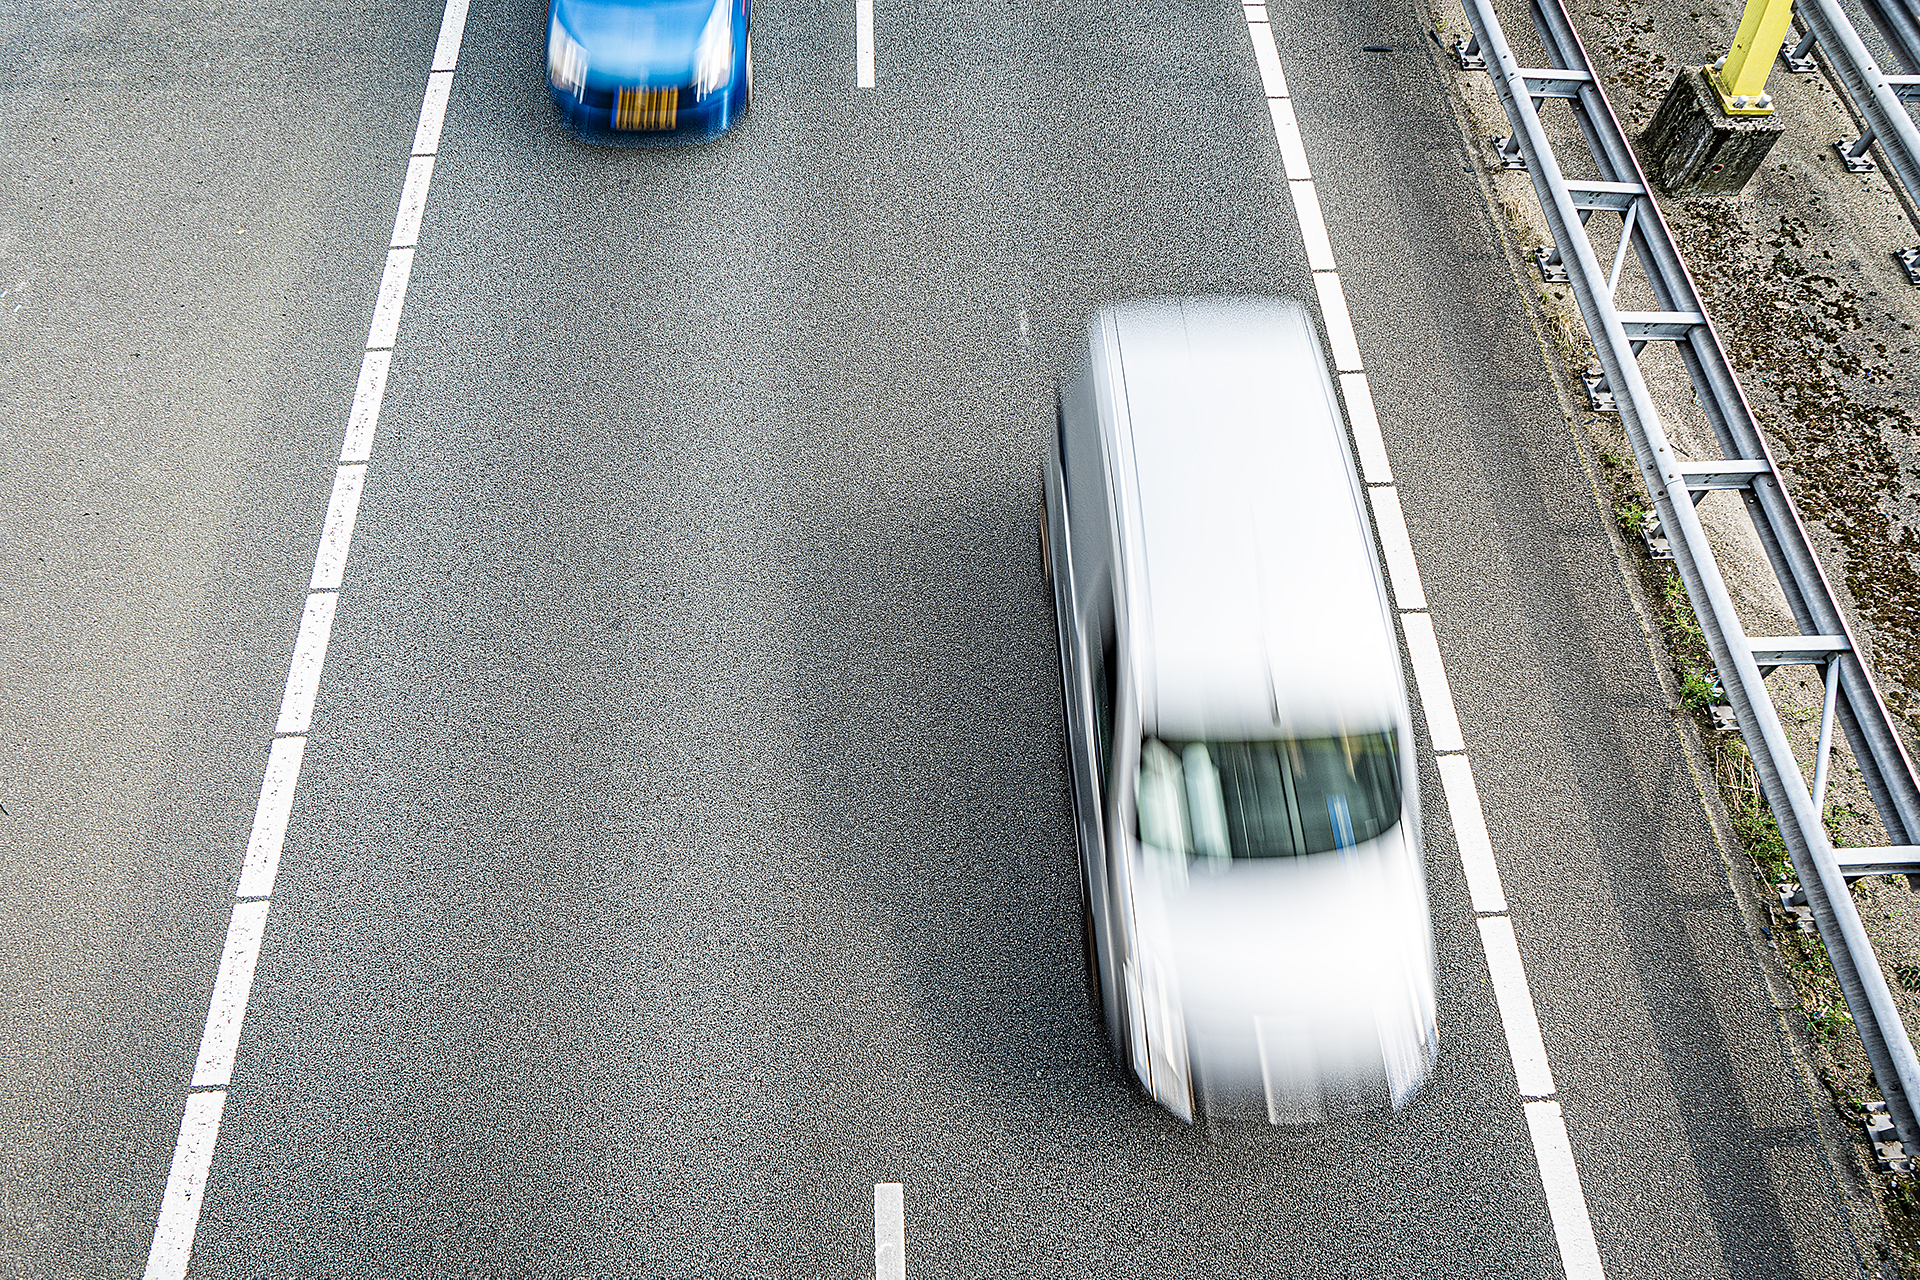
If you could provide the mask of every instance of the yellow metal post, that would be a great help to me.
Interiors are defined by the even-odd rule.
[[[1729,115],[1770,115],[1773,109],[1770,97],[1765,91],[1766,79],[1791,23],[1791,0],[1748,0],[1730,52],[1708,75],[1723,108]]]

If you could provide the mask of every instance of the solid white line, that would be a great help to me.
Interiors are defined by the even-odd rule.
[[[1364,373],[1342,373],[1339,378],[1350,421],[1359,451],[1363,478],[1370,484],[1385,484],[1394,482],[1369,384]]]
[[[242,898],[266,897],[271,895],[280,859],[292,801],[298,780],[306,742],[304,737],[276,739],[271,748],[236,896]]]
[[[263,938],[270,903],[264,900],[240,902],[234,906],[191,1083],[194,1088],[230,1085],[237,1046]]]
[[[310,590],[336,590],[340,588],[363,490],[367,463],[339,465],[324,523],[310,586]]]
[[[1392,485],[1370,487],[1369,492],[1388,570],[1391,590],[1399,610],[1424,610],[1428,606],[1410,541],[1410,537],[1397,491]]]
[[[414,248],[394,248],[389,250],[366,345],[368,349],[393,348],[415,252]]]
[[[343,462],[366,461],[369,456],[392,358],[391,350],[368,351],[364,357],[358,386],[354,398],[339,460]]]
[[[445,116],[448,106],[453,75],[451,71],[431,73],[422,106],[411,151],[413,155],[432,155],[437,153]]]
[[[1567,1280],[1603,1280],[1604,1272],[1593,1232],[1590,1213],[1580,1185],[1579,1174],[1560,1104],[1555,1101],[1526,1102],[1525,1111],[1559,1249]]]
[[[1311,180],[1290,182],[1294,207],[1301,230],[1310,269],[1316,271],[1333,271],[1336,265],[1327,227],[1314,185]]]
[[[1503,886],[1491,848],[1483,810],[1473,778],[1469,758],[1463,753],[1435,757],[1470,894],[1471,905],[1476,912],[1505,912],[1508,908]]]
[[[1505,915],[1481,916],[1478,921],[1496,1000],[1522,1098],[1543,1098],[1555,1093],[1549,1064],[1511,918]]]
[[[303,614],[283,696],[275,734],[305,734],[308,730],[339,597],[331,592],[320,592],[309,595]]]
[[[1259,72],[1266,95],[1269,99],[1287,98],[1288,91],[1271,28],[1263,10],[1258,20],[1254,19],[1250,11],[1248,24]]]
[[[190,1260],[208,1172],[218,1134],[225,1091],[212,1091],[188,1095],[144,1275],[144,1280],[184,1280]]]
[[[1289,180],[1308,180],[1312,177],[1291,100],[1283,97],[1271,97],[1268,102],[1277,140],[1280,148],[1285,174]]]
[[[411,247],[417,244],[422,219],[434,164],[434,157],[430,155],[417,155],[410,159],[399,204],[391,243],[391,247]]]
[[[875,1270],[876,1280],[904,1280],[905,1272],[904,1247],[904,1206],[903,1183],[877,1183],[874,1188]]]
[[[1402,614],[1402,621],[1421,702],[1434,750],[1438,752],[1463,751],[1465,747],[1451,691],[1439,653],[1430,615],[1423,613]]]
[[[1320,304],[1323,322],[1337,370],[1342,373],[1362,370],[1362,363],[1343,288],[1338,274],[1330,271],[1315,271],[1313,277]]]
[[[450,72],[455,69],[469,7],[469,0],[447,0],[431,66],[433,72]]]
[[[876,83],[874,39],[874,19],[873,0],[856,0],[857,88],[874,88]]]

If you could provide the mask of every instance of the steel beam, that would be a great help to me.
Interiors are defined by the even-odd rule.
[[[1764,460],[1724,460],[1716,462],[1682,463],[1678,469],[1690,491],[1699,491],[1749,488],[1758,477],[1771,474],[1771,465]]]
[[[1920,846],[1864,847],[1835,849],[1836,858],[1850,880],[1871,876],[1920,873]]]

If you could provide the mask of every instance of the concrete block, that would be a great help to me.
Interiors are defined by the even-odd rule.
[[[1639,147],[1655,182],[1673,195],[1737,194],[1761,165],[1786,126],[1774,116],[1729,116],[1723,109],[1703,67],[1690,67],[1682,69],[1646,130],[1639,137]]]

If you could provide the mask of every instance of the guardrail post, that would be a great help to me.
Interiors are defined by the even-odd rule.
[[[1749,0],[1729,54],[1710,67],[1682,69],[1640,140],[1658,182],[1675,195],[1739,193],[1763,162],[1785,127],[1773,119],[1773,107],[1764,85],[1773,60],[1780,52],[1791,21],[1791,0]]]

